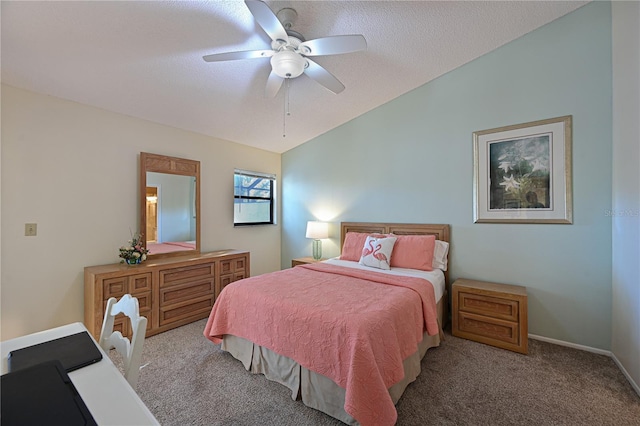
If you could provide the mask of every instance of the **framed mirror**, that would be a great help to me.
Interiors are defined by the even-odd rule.
[[[140,152],[140,231],[143,235],[143,240],[149,250],[148,258],[156,258],[200,253],[200,161]]]

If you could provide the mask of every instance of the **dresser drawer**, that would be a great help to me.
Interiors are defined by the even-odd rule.
[[[193,320],[207,317],[212,309],[214,301],[214,294],[209,295],[196,298],[166,307],[160,307],[160,314],[159,323],[160,327],[170,324],[185,320]]]
[[[162,270],[159,272],[160,278],[160,288],[176,285],[187,281],[192,282],[201,278],[214,277],[214,263],[205,263],[202,264]]]
[[[220,274],[224,275],[227,274],[234,273],[240,271],[244,271],[246,267],[246,257],[238,257],[240,258],[235,258],[227,260],[220,261]]]
[[[168,287],[160,289],[160,307],[165,306],[203,296],[213,295],[214,291],[214,279],[210,277],[210,279],[193,283],[187,283]]]
[[[246,278],[244,269],[241,271],[220,276],[219,281],[219,287],[216,288],[215,297],[217,298],[224,287],[233,282]]]
[[[152,296],[151,291],[132,295],[137,298],[139,306],[140,311],[141,313],[144,311],[151,310],[152,304]]]
[[[119,298],[128,292],[128,277],[118,277],[116,278],[103,279],[103,290],[105,305],[107,300],[112,297]]]
[[[152,296],[150,290],[149,292],[141,293],[133,296],[138,300],[138,304],[140,312],[152,309],[151,308],[152,300]],[[106,306],[109,299],[105,299],[103,302],[103,311],[106,311]]]
[[[224,275],[220,277],[221,287],[224,288],[224,287],[232,282],[240,280],[246,278],[244,273],[241,272],[239,273]]]
[[[141,292],[151,292],[151,273],[145,273],[143,274],[139,274],[128,276],[103,279],[103,290],[104,300],[107,300],[112,297],[121,298],[124,294],[128,293],[134,296]]]
[[[147,332],[152,328],[152,308],[151,310],[152,303],[152,298],[151,291],[141,293],[134,295],[138,301],[140,316],[146,317],[148,321],[147,324]],[[118,314],[115,319],[114,324],[114,331],[120,331],[125,336],[131,338],[131,328],[129,319],[123,314]],[[107,298],[103,302],[102,312],[106,312]],[[100,324],[101,327],[102,322]]]
[[[518,322],[519,308],[519,301],[477,294],[466,292],[462,290],[458,294],[458,306],[460,311],[479,314],[510,321]]]
[[[113,331],[119,331],[122,335],[131,339],[132,337],[132,330],[129,318],[122,314],[118,314],[114,320],[114,326]],[[141,310],[139,314],[143,317],[147,318],[146,332],[149,333],[152,328],[152,311],[149,309],[145,310]]]
[[[145,274],[135,275],[130,277],[129,284],[129,293],[135,296],[142,292],[150,292],[152,288],[152,282],[151,273],[147,273]]]

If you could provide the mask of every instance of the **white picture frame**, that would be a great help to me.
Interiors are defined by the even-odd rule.
[[[473,132],[474,184],[474,223],[538,223],[571,224],[573,220],[572,203],[572,116],[559,117],[480,131]]]

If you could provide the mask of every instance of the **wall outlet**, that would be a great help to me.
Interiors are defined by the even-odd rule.
[[[37,234],[37,224],[35,223],[26,223],[25,226],[25,236],[36,236]]]

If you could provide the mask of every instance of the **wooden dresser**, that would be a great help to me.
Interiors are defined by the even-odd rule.
[[[147,317],[147,336],[159,333],[207,317],[210,312],[216,298],[224,286],[234,281],[250,276],[250,252],[234,250],[223,250],[214,252],[149,260],[139,265],[113,264],[86,267],[84,271],[84,324],[97,340],[100,334],[107,300],[111,297],[119,298],[127,292],[138,299],[141,315]],[[114,329],[121,331],[125,336],[132,333],[123,315],[114,325]]]
[[[527,293],[525,287],[514,285],[477,281],[465,279],[458,279],[452,285],[452,335],[526,354],[528,350]]]

